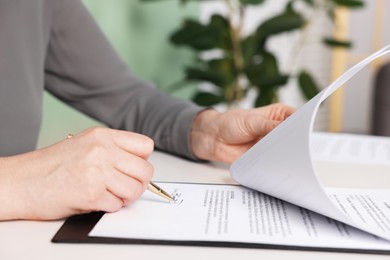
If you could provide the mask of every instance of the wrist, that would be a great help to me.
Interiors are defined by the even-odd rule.
[[[39,180],[39,176],[36,175],[36,168],[41,172],[45,171],[43,165],[37,161],[36,152],[32,152],[13,156],[0,158],[0,163],[1,167],[0,172],[0,206],[0,220],[33,219],[39,219],[39,212],[43,210],[43,207],[34,207],[34,201],[38,201],[43,198],[34,193],[35,187]]]
[[[190,137],[190,141],[192,152],[197,159],[206,160],[215,160],[214,155],[215,145],[215,141],[217,136],[218,130],[216,126],[216,122],[218,117],[219,117],[220,113],[212,109],[206,109],[197,114],[197,115],[194,119],[191,131]]]
[[[2,205],[0,208],[0,221],[5,220],[20,219],[23,214],[23,205],[20,205],[18,189],[17,185],[18,181],[18,174],[13,161],[14,161],[13,157],[7,157],[5,158],[0,158],[0,163],[1,167],[0,172],[0,204]]]

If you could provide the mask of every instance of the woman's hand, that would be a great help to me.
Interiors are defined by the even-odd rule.
[[[85,131],[69,139],[64,140],[50,147],[21,155],[10,157],[0,158],[0,220],[9,219],[57,219],[72,215],[94,211],[102,211],[113,212],[137,199],[145,190],[150,182],[154,171],[152,166],[147,160],[153,149],[153,141],[145,136],[129,132],[102,128],[94,128]]]
[[[194,120],[191,136],[191,142],[193,154],[200,159],[226,162],[231,163],[237,159],[258,141],[294,112],[293,108],[280,104],[274,104],[268,106],[247,110],[239,109],[228,111],[224,113],[220,113],[214,110],[207,110],[200,112]]]

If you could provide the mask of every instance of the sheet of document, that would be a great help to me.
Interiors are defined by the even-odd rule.
[[[229,185],[166,183],[162,183],[164,189],[172,192],[175,198],[175,203],[170,203],[165,201],[148,191],[135,203],[115,213],[106,213],[90,233],[89,236],[158,240],[185,241],[217,241],[284,245],[308,247],[364,249],[373,250],[390,250],[390,242],[313,212],[256,191],[240,186]],[[331,190],[330,195],[340,194],[339,191]]]
[[[325,188],[326,192],[330,198],[338,208],[351,218],[355,223],[359,223],[362,225],[367,224],[384,233],[390,232],[390,189],[352,189],[330,188]]]
[[[341,133],[333,133],[313,132],[311,139],[311,149],[312,159],[316,161],[328,161],[354,163],[375,164],[381,164],[390,165],[390,138],[386,137],[359,135]]]
[[[230,169],[233,179],[243,185],[305,208],[372,233],[383,238],[390,240],[390,231],[379,229],[370,222],[357,222],[342,210],[338,206],[328,195],[324,189],[313,167],[313,158],[310,141],[313,134],[313,123],[320,104],[357,73],[374,60],[390,52],[390,46],[386,46],[351,68],[334,82],[305,104],[292,115],[257,143],[232,165]]]

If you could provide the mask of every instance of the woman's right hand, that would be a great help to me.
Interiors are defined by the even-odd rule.
[[[153,167],[147,160],[153,149],[153,141],[148,137],[135,133],[104,128],[91,128],[69,139],[64,140],[49,147],[21,155],[0,158],[0,220],[15,219],[25,219],[44,220],[64,218],[71,215],[96,211],[102,211],[111,212],[116,211],[140,197],[147,187],[153,175]]]

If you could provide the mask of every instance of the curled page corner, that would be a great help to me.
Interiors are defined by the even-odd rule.
[[[335,205],[329,198],[319,180],[312,164],[312,160],[310,150],[310,137],[313,130],[314,119],[320,104],[345,83],[365,67],[373,61],[390,52],[390,44],[365,59],[351,68],[326,88],[300,108],[291,116],[246,152],[243,156],[233,163],[230,169],[232,178],[240,184],[316,212],[379,236],[384,238],[390,240],[390,233],[384,233],[370,226],[365,226],[354,222]]]

